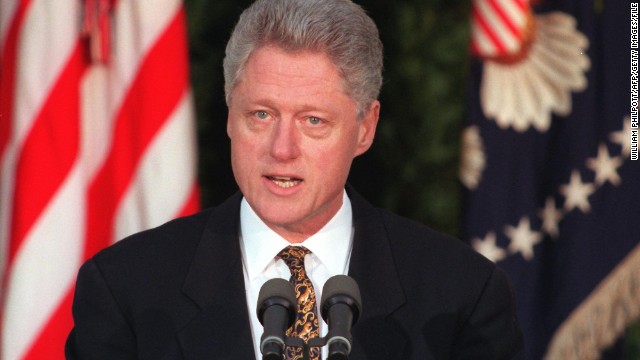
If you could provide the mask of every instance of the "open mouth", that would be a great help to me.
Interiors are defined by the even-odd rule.
[[[300,179],[291,177],[275,176],[268,176],[266,177],[278,186],[282,188],[289,188],[294,186],[298,184],[303,181]]]

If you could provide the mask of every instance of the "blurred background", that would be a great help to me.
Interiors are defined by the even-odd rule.
[[[599,0],[357,0],[377,23],[385,50],[381,115],[373,148],[355,160],[348,180],[369,202],[464,240],[508,273],[513,284],[529,359],[640,359],[640,226],[640,166],[631,157],[632,118],[638,111],[629,107],[629,22],[632,4]],[[252,2],[248,0],[58,0],[9,0],[0,2],[0,199],[1,359],[62,359],[62,345],[72,325],[70,312],[75,276],[80,265],[97,251],[130,234],[217,204],[238,190],[231,171],[223,85],[222,62],[226,42],[241,11]]]

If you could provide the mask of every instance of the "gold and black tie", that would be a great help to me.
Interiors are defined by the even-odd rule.
[[[292,337],[300,337],[306,344],[311,338],[319,337],[319,323],[316,306],[316,298],[314,289],[312,283],[305,270],[304,263],[304,259],[305,255],[311,253],[308,249],[298,246],[288,246],[281,251],[278,255],[289,267],[291,274],[290,281],[294,288],[297,299],[297,314],[295,324],[287,330],[286,335]],[[285,360],[294,360],[303,359],[303,353],[302,349],[288,346],[285,351]],[[320,353],[320,347],[312,347],[310,350],[309,359],[314,360],[319,359]]]

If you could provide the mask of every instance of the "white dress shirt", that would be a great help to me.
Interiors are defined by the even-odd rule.
[[[267,280],[278,277],[289,280],[291,274],[287,265],[275,256],[288,245],[303,246],[313,252],[305,257],[305,269],[313,284],[316,296],[316,303],[319,308],[322,294],[322,288],[327,280],[334,275],[347,274],[353,238],[352,213],[350,200],[344,191],[342,206],[330,221],[318,232],[299,244],[291,244],[268,227],[257,215],[245,199],[241,201],[240,220],[240,240],[243,262],[246,296],[250,318],[250,322],[256,356],[258,360],[262,359],[259,346],[263,328],[258,319],[256,312],[259,290]],[[318,310],[320,330],[320,335],[325,336],[328,330],[327,326]],[[323,359],[326,359],[326,350],[323,349]]]

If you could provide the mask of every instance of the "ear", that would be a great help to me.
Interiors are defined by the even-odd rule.
[[[230,114],[230,110],[228,110],[227,120],[226,129],[228,137],[231,138],[232,136],[232,130]]]
[[[373,142],[379,118],[380,107],[380,103],[378,100],[374,100],[362,119],[358,120],[359,126],[358,140],[357,145],[356,152],[354,157],[362,154],[370,148]]]

